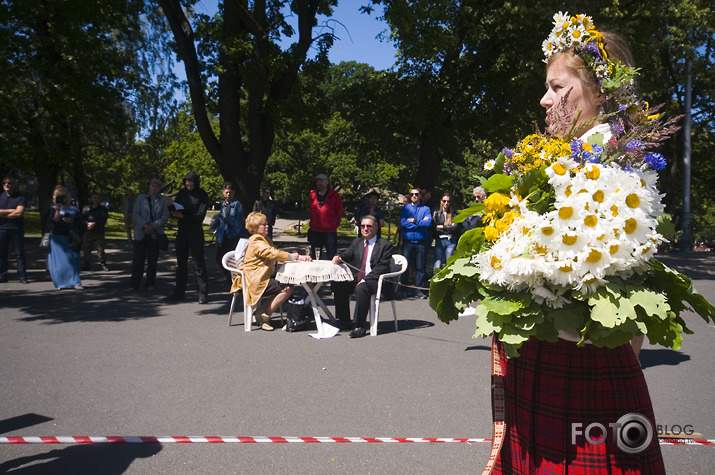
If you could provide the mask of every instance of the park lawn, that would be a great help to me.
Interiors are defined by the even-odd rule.
[[[105,238],[113,238],[126,239],[126,234],[123,215],[119,212],[110,211],[108,221],[105,230]],[[25,236],[41,236],[43,233],[40,228],[41,228],[40,214],[38,210],[26,210],[24,216]],[[170,240],[174,240],[177,230],[177,219],[170,219],[165,227],[165,231]],[[213,233],[208,231],[208,226],[204,226],[204,234],[207,241],[213,241]],[[209,212],[206,216],[215,214],[215,212]]]

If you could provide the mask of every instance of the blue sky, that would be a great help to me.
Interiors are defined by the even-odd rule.
[[[319,24],[323,21],[328,20],[328,26],[333,28],[335,34],[338,38],[328,54],[331,62],[335,63],[352,60],[369,64],[379,70],[390,69],[395,61],[395,48],[393,43],[382,42],[376,38],[380,33],[387,30],[386,22],[377,19],[381,14],[382,9],[376,9],[371,15],[361,14],[358,8],[363,4],[369,2],[361,0],[341,0],[332,17],[319,19]],[[196,7],[199,12],[211,14],[216,13],[218,0],[202,0]]]

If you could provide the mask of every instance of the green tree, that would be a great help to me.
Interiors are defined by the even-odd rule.
[[[220,14],[213,18],[197,15],[196,35],[184,8],[196,3],[177,0],[158,0],[173,33],[179,57],[184,63],[197,131],[208,153],[215,161],[223,177],[238,184],[237,196],[246,206],[258,196],[267,161],[272,151],[277,120],[302,67],[306,64],[308,49],[316,45],[319,52],[316,62],[327,61],[326,53],[334,38],[330,32],[313,36],[317,14],[329,15],[337,0],[294,0],[290,2],[274,0],[227,0],[219,4]],[[279,38],[291,38],[296,33],[285,17],[287,7],[297,19],[297,40],[284,50],[278,45]],[[207,81],[217,76],[216,93],[207,98]],[[219,129],[217,134],[212,125],[212,117],[218,117]],[[199,33],[203,41],[198,41]]]
[[[439,184],[440,170],[464,166],[466,157],[479,156],[485,149],[473,148],[473,144],[491,143],[493,149],[510,146],[519,138],[533,130],[533,124],[544,116],[538,101],[543,92],[544,69],[541,43],[550,30],[553,14],[564,8],[562,2],[514,0],[507,2],[484,2],[449,0],[371,0],[362,8],[369,13],[376,4],[384,5],[384,16],[399,52],[399,73],[414,86],[410,97],[419,98],[421,109],[414,108],[412,120],[420,123],[414,138],[420,149],[420,159],[415,181],[425,184]],[[571,14],[584,12],[591,15],[599,28],[618,31],[632,44],[637,65],[642,67],[640,83],[644,96],[653,104],[666,102],[668,114],[681,114],[684,108],[685,60],[689,59],[693,68],[694,86],[693,121],[693,161],[700,170],[711,170],[713,159],[713,76],[710,71],[714,60],[713,36],[715,16],[710,2],[699,0],[656,2],[577,1],[568,5]],[[683,178],[679,175],[682,138],[670,141],[666,151],[674,176],[663,181],[670,202],[683,194],[678,187]],[[693,210],[712,209],[710,193],[696,193]],[[699,173],[693,175],[693,190],[706,191],[711,174]]]
[[[277,131],[274,152],[267,166],[264,184],[276,188],[278,197],[293,206],[296,202],[303,206],[307,204],[308,192],[314,185],[314,177],[319,173],[327,173],[348,207],[357,202],[371,189],[377,189],[384,193],[403,190],[407,182],[406,173],[402,173],[414,152],[409,136],[403,130],[410,121],[397,119],[405,104],[394,91],[399,83],[394,73],[377,71],[369,65],[352,62],[343,62],[319,73],[304,72],[297,83],[288,109]]]
[[[136,62],[136,52],[141,36],[141,17],[144,7],[143,0],[65,1],[22,0],[0,3],[0,37],[3,73],[0,77],[0,106],[2,110],[0,141],[3,168],[36,177],[40,205],[44,205],[58,179],[71,179],[81,200],[86,197],[90,185],[83,166],[89,149],[96,148],[108,150],[127,139],[127,131],[132,128],[132,117],[127,106],[128,96],[140,75]]]

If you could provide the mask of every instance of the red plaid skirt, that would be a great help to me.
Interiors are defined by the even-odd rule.
[[[615,349],[599,348],[592,345],[578,347],[575,342],[560,340],[556,343],[541,342],[533,338],[520,348],[520,356],[507,361],[501,344],[497,342],[504,370],[506,435],[494,472],[513,474],[664,474],[665,470],[655,429],[655,421],[651,402],[644,376],[630,345],[624,345]],[[652,439],[648,445],[643,423],[627,424],[628,432],[618,431],[615,423],[631,420],[630,413],[641,414],[652,423]],[[604,434],[599,427],[606,429]]]

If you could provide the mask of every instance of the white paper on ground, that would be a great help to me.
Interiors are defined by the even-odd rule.
[[[323,333],[322,335],[318,333],[312,333],[308,335],[314,338],[319,339],[332,338],[337,334],[339,330],[338,328],[324,322],[322,324],[323,329]]]

